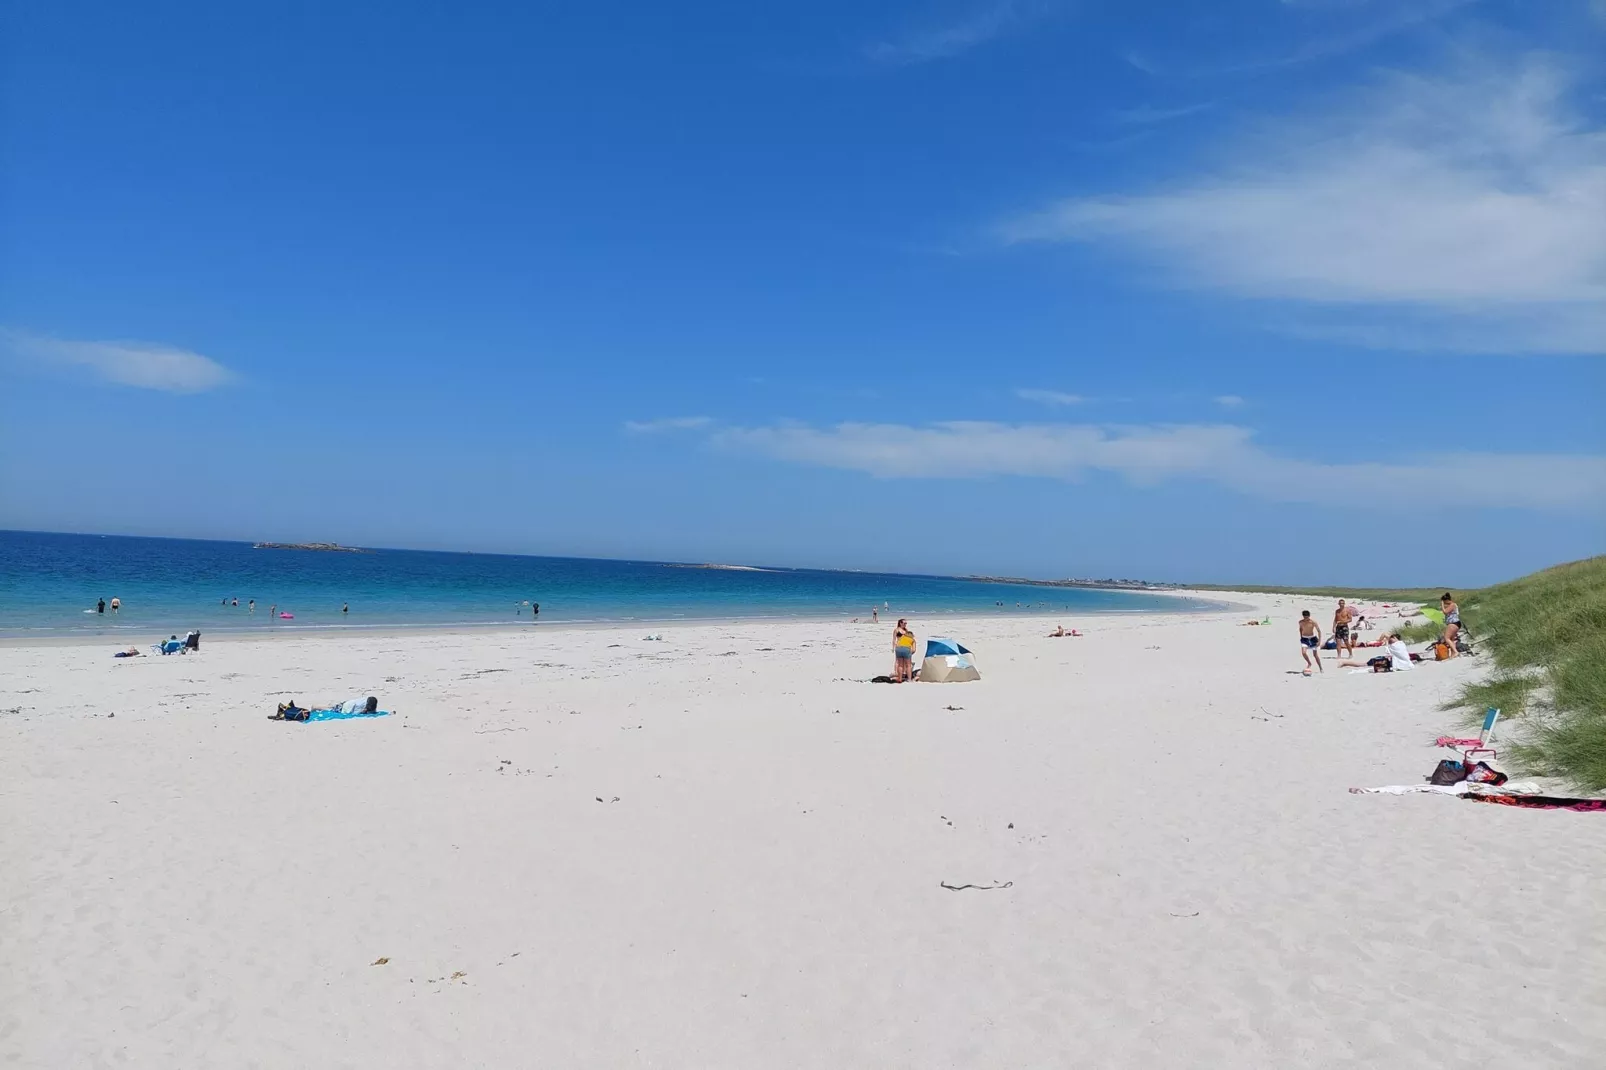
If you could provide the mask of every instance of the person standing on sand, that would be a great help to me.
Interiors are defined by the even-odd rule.
[[[894,633],[894,682],[905,682],[913,679],[913,655],[916,643],[914,633],[908,627],[906,619],[900,618],[897,622]]]
[[[1353,657],[1354,653],[1351,632],[1351,624],[1354,614],[1352,609],[1347,606],[1344,599],[1340,599],[1334,616],[1333,627],[1333,635],[1336,657]]]
[[[1320,647],[1322,636],[1319,626],[1311,617],[1310,610],[1304,610],[1298,625],[1302,657],[1305,663],[1303,674],[1307,676],[1311,675],[1312,656],[1315,660],[1315,666],[1320,672],[1325,672],[1320,656]]]
[[[1440,599],[1441,610],[1445,621],[1445,628],[1441,638],[1448,648],[1450,659],[1458,655],[1457,640],[1462,628],[1458,605],[1450,592],[1446,591]]]

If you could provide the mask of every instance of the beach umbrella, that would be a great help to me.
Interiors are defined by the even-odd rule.
[[[1420,612],[1425,616],[1435,623],[1441,626],[1445,625],[1445,618],[1443,612],[1437,608],[1425,607]]]

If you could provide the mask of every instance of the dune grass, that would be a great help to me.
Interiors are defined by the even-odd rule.
[[[1429,620],[1414,624],[1408,624],[1392,630],[1398,631],[1405,642],[1411,644],[1431,641],[1438,638],[1444,630],[1444,626]]]
[[[1606,791],[1606,555],[1554,567],[1464,596],[1461,614],[1479,649],[1493,659],[1494,671],[1482,682],[1469,686],[1449,705],[1477,718],[1487,706],[1499,706],[1505,716],[1522,716],[1529,722],[1524,742],[1513,749],[1517,762],[1529,772],[1564,778],[1586,791]]]

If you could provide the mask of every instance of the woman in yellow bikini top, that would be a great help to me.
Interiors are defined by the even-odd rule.
[[[914,634],[908,627],[906,619],[900,619],[897,623],[894,634],[895,671],[894,680],[901,681],[912,677],[912,660],[916,642]]]

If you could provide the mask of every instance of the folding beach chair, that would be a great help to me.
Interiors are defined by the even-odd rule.
[[[1439,737],[1436,741],[1437,747],[1466,748],[1463,752],[1464,758],[1471,758],[1479,754],[1486,753],[1498,759],[1497,751],[1488,745],[1492,739],[1501,711],[1497,708],[1492,707],[1487,710],[1482,726],[1479,737],[1466,739],[1450,737]]]

